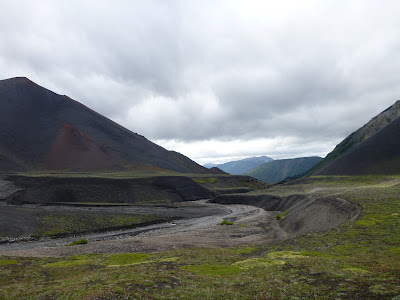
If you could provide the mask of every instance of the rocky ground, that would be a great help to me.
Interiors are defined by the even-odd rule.
[[[138,204],[140,203],[110,203],[68,202],[55,202],[43,203],[39,203],[19,205],[9,205],[13,203],[7,195],[1,195],[4,201],[0,201],[0,237],[12,233],[17,237],[17,242],[7,243],[0,244],[0,255],[19,256],[64,256],[89,253],[114,253],[163,251],[177,247],[225,247],[243,245],[259,245],[291,238],[313,231],[324,231],[337,226],[347,221],[356,219],[362,210],[360,206],[330,193],[283,193],[274,195],[274,190],[270,189],[271,194],[259,193],[225,194],[214,197],[211,204],[208,200]],[[154,185],[168,192],[172,185],[181,195],[189,192],[176,185],[175,178],[166,177],[162,183],[157,181]],[[88,239],[89,243],[85,245],[66,247],[64,246],[82,238]],[[213,178],[201,178],[196,181],[190,179],[193,187],[200,187],[199,183],[218,180]],[[20,231],[29,237],[43,237],[38,241],[21,241]],[[28,187],[22,194],[36,194]],[[223,220],[233,223],[228,225],[220,225]],[[47,191],[41,184],[36,189]],[[101,220],[96,228],[91,223]],[[92,188],[87,191],[88,196],[96,189]],[[61,230],[61,234],[52,233],[55,229]],[[64,224],[55,224],[65,218]],[[43,179],[46,187],[49,183],[47,179]],[[101,186],[109,184],[108,178]],[[83,223],[79,226],[72,227],[77,223]],[[76,192],[75,190],[68,186],[69,190]],[[120,220],[126,223],[119,225]],[[14,192],[8,189],[8,194]],[[52,179],[51,183],[58,182]],[[115,231],[106,231],[111,228]],[[115,181],[119,184],[123,181]]]
[[[205,212],[215,211],[214,215],[205,216],[179,220],[135,229],[113,232],[108,232],[97,234],[92,234],[38,242],[27,242],[13,243],[0,245],[0,255],[25,256],[67,256],[76,254],[97,253],[115,253],[160,251],[180,247],[224,247],[251,244],[264,244],[269,241],[285,238],[285,234],[279,227],[278,222],[274,217],[278,212],[268,212],[262,209],[247,205],[223,205],[208,203],[204,200],[182,204],[187,206],[187,213],[195,215],[195,210]],[[90,242],[84,245],[64,247],[68,243],[81,238],[85,238]],[[233,225],[219,225],[224,220],[231,221]],[[185,207],[181,206],[180,210],[184,216]]]

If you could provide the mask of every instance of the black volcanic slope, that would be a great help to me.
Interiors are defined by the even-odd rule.
[[[0,170],[4,171],[35,170],[112,170],[135,169],[163,169],[186,173],[207,173],[208,170],[179,153],[168,151],[143,137],[126,129],[67,96],[61,96],[34,83],[26,78],[14,78],[0,81]]]
[[[393,121],[400,117],[400,100],[399,100],[384,111],[379,114],[373,118],[366,124],[351,134],[339,144],[335,148],[332,152],[331,152],[319,163],[312,168],[306,175],[310,175],[316,172],[324,169],[328,167],[334,160],[343,155],[354,147],[365,141],[371,137]]]
[[[387,125],[368,139],[354,147],[325,167],[317,171],[314,175],[354,175],[377,174],[400,174],[400,117],[397,117],[396,119]]]

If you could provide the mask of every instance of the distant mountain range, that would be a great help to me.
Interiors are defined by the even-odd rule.
[[[179,153],[167,150],[138,134],[132,132],[76,101],[66,96],[59,95],[38,85],[26,78],[20,77],[0,81],[0,171],[60,170],[77,171],[108,170],[167,170],[186,173],[208,173],[212,172]]]
[[[353,175],[376,174],[400,174],[400,101],[397,101],[395,104],[373,118],[368,123],[346,138],[323,160],[310,170],[306,175]]]
[[[304,173],[315,165],[323,159],[320,157],[304,157],[300,158],[276,160],[265,163],[245,173],[245,174],[253,177],[259,180],[269,183],[276,183],[281,181],[287,178],[302,174]]]
[[[216,167],[225,172],[234,175],[241,175],[262,164],[269,161],[272,161],[273,159],[267,156],[263,156],[259,157],[253,157],[235,161],[233,161],[221,164],[205,164],[204,167],[209,168],[211,168]]]

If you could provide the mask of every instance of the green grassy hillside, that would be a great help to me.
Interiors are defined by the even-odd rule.
[[[289,177],[292,177],[304,173],[320,161],[323,159],[319,157],[304,157],[300,158],[277,160],[271,161],[263,164],[251,170],[245,174],[253,177],[259,180],[270,183],[276,183],[281,181]]]
[[[233,175],[241,175],[262,164],[274,160],[271,158],[266,156],[263,156],[259,157],[253,157],[235,161],[231,161],[226,163],[220,164],[207,164],[203,166],[210,168],[213,167],[217,167],[225,172],[226,172]]]

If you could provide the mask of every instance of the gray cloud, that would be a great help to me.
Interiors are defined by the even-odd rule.
[[[204,160],[214,157],[246,156],[246,151],[230,143],[234,141],[248,145],[253,141],[258,149],[247,150],[249,155],[274,153],[278,156],[294,156],[298,154],[326,153],[340,140],[397,100],[400,93],[400,39],[397,33],[400,23],[397,13],[400,5],[395,1],[309,1],[300,3],[296,1],[146,1],[43,1],[37,2],[17,0],[3,2],[0,20],[0,77],[24,76],[60,94],[66,94],[129,128],[178,151],[188,151],[186,155]],[[273,143],[260,143],[261,139],[285,139],[285,149]],[[194,145],[208,155],[193,152]],[[207,151],[208,147],[220,147],[214,151]],[[229,144],[229,152],[223,145],[222,141]],[[305,142],[310,146],[300,149]]]

